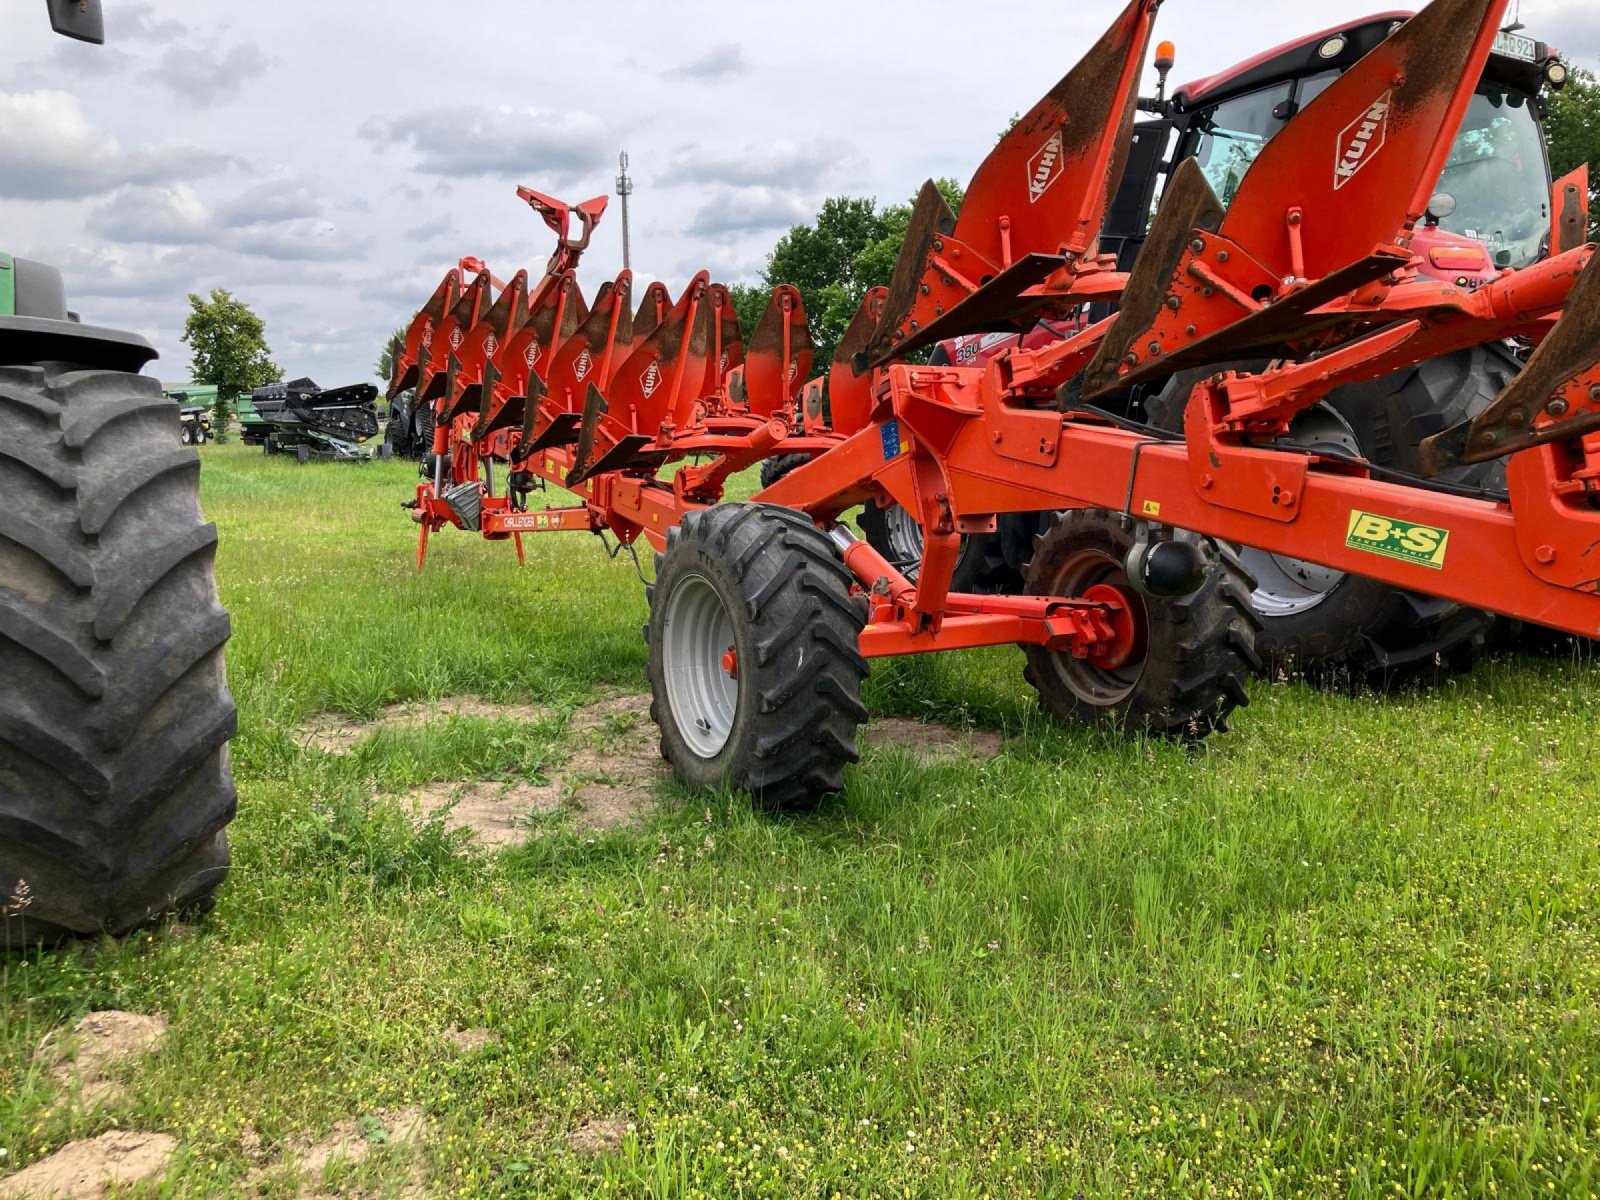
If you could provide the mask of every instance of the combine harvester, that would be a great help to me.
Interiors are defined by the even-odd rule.
[[[1506,0],[1434,0],[1306,103],[1263,149],[1225,207],[1193,159],[1179,164],[1131,272],[1098,243],[1128,151],[1157,0],[1133,0],[1087,57],[1019,121],[977,170],[958,220],[930,182],[918,199],[891,287],[868,293],[825,378],[811,378],[812,352],[798,292],[780,286],[746,347],[724,292],[702,272],[675,300],[654,286],[635,312],[626,271],[585,305],[572,272],[604,201],[580,205],[581,237],[570,239],[567,207],[523,190],[561,239],[543,278],[500,281],[473,259],[450,273],[395,347],[391,395],[412,386],[437,415],[428,479],[407,504],[420,526],[419,570],[431,535],[450,525],[506,540],[534,531],[580,530],[656,547],[647,666],[664,753],[687,785],[734,784],[774,809],[806,806],[839,789],[865,715],[860,689],[871,658],[1018,643],[1043,706],[1060,718],[1195,741],[1224,728],[1258,662],[1251,578],[1230,546],[1242,545],[1587,637],[1600,634],[1600,281],[1581,220],[1556,220],[1543,260],[1467,284],[1426,276],[1413,244],[1505,18]],[[1336,448],[1284,442],[1297,418],[1337,389],[1513,337],[1538,348],[1493,404],[1422,442],[1417,472],[1405,473]],[[961,594],[950,587],[964,535],[991,533],[1007,514],[1056,512],[1035,546],[1022,595]],[[855,506],[900,504],[926,533],[914,580],[839,522]],[[1031,330],[1045,319],[1077,327],[1067,338],[970,365],[919,366],[918,352],[955,336]],[[1179,432],[1139,422],[1114,406],[1131,388],[1195,371]],[[767,459],[805,456],[750,503],[719,504],[728,477]],[[1445,481],[1465,465],[1504,462],[1505,491]],[[578,504],[530,508],[530,495],[548,482],[573,493]],[[1092,322],[1091,307],[1111,303],[1116,315]]]

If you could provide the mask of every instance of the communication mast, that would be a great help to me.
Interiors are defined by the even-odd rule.
[[[619,153],[619,174],[616,181],[616,191],[621,200],[621,220],[623,265],[624,269],[630,269],[629,198],[633,191],[633,182],[627,173],[628,163],[628,154],[624,150]]]

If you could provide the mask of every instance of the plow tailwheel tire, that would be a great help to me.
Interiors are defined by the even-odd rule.
[[[1266,668],[1274,674],[1293,671],[1315,680],[1391,689],[1430,681],[1469,668],[1493,631],[1494,619],[1489,613],[1268,552],[1240,546],[1239,555],[1256,582],[1251,599],[1264,624],[1257,645]],[[1423,439],[1476,415],[1500,394],[1520,369],[1517,360],[1501,346],[1489,345],[1445,356],[1376,381],[1343,387],[1297,418],[1288,442],[1363,457],[1377,465],[1414,473],[1419,469],[1418,448]],[[1179,374],[1146,408],[1151,424],[1181,431],[1187,397],[1194,384],[1216,369]],[[1504,462],[1454,468],[1441,477],[1444,482],[1495,489],[1504,488]],[[1261,364],[1242,364],[1240,369],[1257,369]]]
[[[304,444],[302,444],[296,447],[296,457],[299,464],[304,465],[308,463],[311,459],[312,455],[310,447]]]
[[[170,911],[205,907],[228,867],[226,828],[236,809],[226,747],[237,721],[222,662],[230,621],[218,601],[213,569],[216,529],[202,521],[198,500],[199,456],[172,444],[173,411],[152,378],[49,363],[0,370],[0,495],[0,739],[0,948],[60,940],[66,936],[125,932]]]
[[[866,541],[914,583],[919,575],[925,540],[920,523],[898,503],[882,509],[870,504],[862,510],[857,522]],[[995,534],[975,534],[961,536],[959,554],[949,590],[956,593],[992,593],[1013,591],[1020,582],[1005,561],[999,536]]]
[[[771,487],[795,469],[811,460],[811,456],[803,454],[790,454],[764,460],[761,465],[759,474],[760,484],[763,489]]]
[[[868,715],[859,695],[868,667],[858,648],[867,611],[851,594],[852,579],[831,541],[803,515],[787,508],[750,504],[725,504],[690,513],[670,535],[651,593],[648,672],[662,752],[683,784],[704,790],[726,784],[747,791],[769,811],[805,811],[842,789],[844,767],[859,758],[855,732]]]
[[[1253,644],[1257,623],[1249,603],[1250,579],[1232,554],[1205,542],[1204,550],[1210,567],[1204,585],[1192,596],[1162,599],[1141,597],[1128,588],[1124,563],[1135,543],[1136,523],[1125,515],[1098,510],[1067,512],[1039,538],[1028,570],[1027,593],[1074,598],[1097,586],[1118,589],[1132,607],[1135,652],[1118,668],[1035,646],[1025,647],[1027,680],[1039,694],[1042,706],[1061,720],[1089,725],[1104,724],[1126,731],[1195,742],[1225,729],[1230,711],[1248,703],[1245,682],[1258,666]],[[1196,536],[1179,532],[1178,537],[1204,543]]]

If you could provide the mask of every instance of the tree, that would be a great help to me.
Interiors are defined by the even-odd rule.
[[[825,371],[848,324],[856,314],[865,291],[874,286],[887,286],[909,225],[911,204],[897,205],[880,210],[871,198],[835,197],[825,201],[814,224],[793,227],[779,241],[769,257],[764,278],[769,289],[785,282],[799,287],[805,306],[820,368]],[[937,181],[952,209],[958,212],[963,196],[961,186],[949,179]]]
[[[393,348],[397,341],[403,345],[407,331],[406,327],[400,327],[395,330],[389,339],[385,341],[383,348],[374,366],[375,375],[382,381],[386,383],[391,380],[393,371]]]
[[[193,380],[218,388],[213,421],[218,440],[223,442],[238,394],[282,379],[282,371],[270,358],[270,351],[265,341],[263,320],[225,289],[213,289],[207,301],[192,293],[188,297],[191,309],[182,339],[191,348]]]
[[[744,343],[748,344],[770,300],[770,289],[761,286],[738,283],[728,285],[729,295],[733,305]]]
[[[1549,93],[1549,114],[1546,125],[1553,171],[1557,179],[1586,163],[1591,164],[1590,221],[1592,235],[1600,231],[1600,80],[1593,71],[1574,70],[1564,90]]]

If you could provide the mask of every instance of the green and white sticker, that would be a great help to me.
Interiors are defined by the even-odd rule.
[[[1451,533],[1447,530],[1408,522],[1358,510],[1352,510],[1349,518],[1346,545],[1350,548],[1391,558],[1436,570],[1443,570]]]

